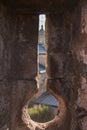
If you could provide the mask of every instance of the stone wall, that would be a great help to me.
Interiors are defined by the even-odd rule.
[[[11,83],[9,81],[11,65],[11,46],[10,48],[11,43],[12,39],[11,41],[12,35],[12,29],[10,29],[11,27],[10,21],[10,17],[11,16],[7,15],[6,9],[2,7],[4,6],[0,5],[0,130],[5,130],[3,129],[9,128],[10,124],[10,117],[11,113],[9,113],[11,110],[11,98],[12,90]]]
[[[55,96],[59,103],[58,112],[54,119],[52,121],[44,123],[43,124],[32,121],[27,113],[27,103],[31,98],[37,91],[37,83],[35,79],[37,75],[37,54],[38,32],[38,16],[34,13],[30,14],[30,13],[25,12],[21,14],[17,12],[17,10],[10,8],[12,7],[7,8],[6,6],[0,5],[0,130],[60,130],[87,130],[87,81],[87,49],[86,51],[87,45],[86,41],[87,37],[86,24],[87,3],[78,3],[78,5],[74,5],[71,10],[71,8],[62,8],[53,14],[53,12],[47,13],[46,30],[47,57],[47,72],[48,78],[46,83],[47,89],[51,94]]]
[[[81,85],[79,89],[78,90],[78,94],[77,103],[78,109],[77,107],[78,111],[79,117],[78,116],[79,121],[81,124],[82,130],[87,130],[87,2],[83,2],[82,4],[81,19],[81,33],[80,33],[78,41],[76,41],[76,47],[74,47],[74,49],[78,58],[80,69],[81,67],[80,72],[80,85]]]
[[[35,79],[35,78],[37,74],[37,51],[38,31],[38,15],[21,15],[9,8],[5,7],[2,5],[0,5],[0,130],[8,130],[6,129],[12,130],[27,129],[26,125],[25,124],[22,119],[22,111],[23,107],[27,104],[28,100],[36,93],[37,89],[37,83]]]
[[[64,12],[62,12],[58,14],[51,14],[47,16],[47,43],[48,47],[47,52],[47,62],[48,66],[47,69],[47,73],[49,78],[47,82],[47,88],[57,99],[59,103],[59,114],[58,112],[59,119],[58,124],[60,124],[60,120],[61,122],[61,125],[56,125],[53,126],[57,128],[57,130],[78,130],[80,129],[78,124],[76,111],[75,110],[75,105],[76,97],[78,89],[79,73],[78,75],[79,70],[79,66],[77,70],[75,69],[78,64],[78,62],[72,51],[74,51],[70,48],[72,48],[72,35],[73,17],[79,13],[75,14],[73,10],[73,13],[67,10]]]

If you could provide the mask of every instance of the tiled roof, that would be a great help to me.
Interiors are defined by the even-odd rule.
[[[43,45],[41,44],[43,43],[39,43],[38,46],[39,54],[46,54],[46,51]]]
[[[44,66],[40,64],[39,65],[39,73],[45,73],[46,71],[45,66]]]
[[[55,97],[53,96],[49,93],[48,92],[44,92],[42,95],[32,102],[36,104],[41,104],[54,107],[58,107],[58,103]]]

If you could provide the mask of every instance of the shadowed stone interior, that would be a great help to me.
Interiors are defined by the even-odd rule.
[[[30,1],[26,0],[10,0],[6,1],[2,0],[0,2],[0,130],[87,130],[87,69],[87,3],[85,0],[83,1],[75,0],[71,1],[67,0],[58,0],[52,1],[39,0],[35,1],[35,0]],[[37,91],[37,83],[36,79],[37,73],[37,53],[38,33],[38,29],[39,13],[45,12],[47,17],[46,24],[46,30],[47,62],[46,69],[48,77],[46,85],[49,92],[57,99],[59,103],[58,112],[54,119],[48,122],[44,123],[37,123],[31,120],[27,112],[27,104],[32,97]]]

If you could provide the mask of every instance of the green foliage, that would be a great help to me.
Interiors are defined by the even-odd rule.
[[[36,121],[37,122],[42,122],[42,123],[52,120],[54,116],[53,115],[52,111],[51,110],[48,106],[42,105],[37,105],[39,106],[35,106],[33,107],[28,109],[28,112],[32,120]]]

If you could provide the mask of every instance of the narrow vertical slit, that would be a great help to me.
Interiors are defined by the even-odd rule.
[[[39,83],[38,81],[39,85],[39,91],[38,96],[42,94],[42,93],[46,91],[45,85],[46,71],[45,65],[46,59],[46,51],[45,36],[45,22],[46,18],[45,14],[41,14],[43,15],[39,15],[39,25],[38,40],[38,73]]]
[[[40,15],[39,16],[39,21],[38,36],[38,58],[37,63],[38,69],[37,67],[38,72],[37,75],[38,79],[37,83],[38,81],[38,93],[34,95],[33,100],[32,98],[29,110],[29,114],[32,120],[34,120],[36,122],[42,123],[47,122],[53,119],[57,113],[57,101],[51,94],[47,92],[46,87],[45,81],[47,77],[45,63],[46,65],[46,45],[45,40],[46,42],[45,37],[45,27],[46,15],[44,14]]]

